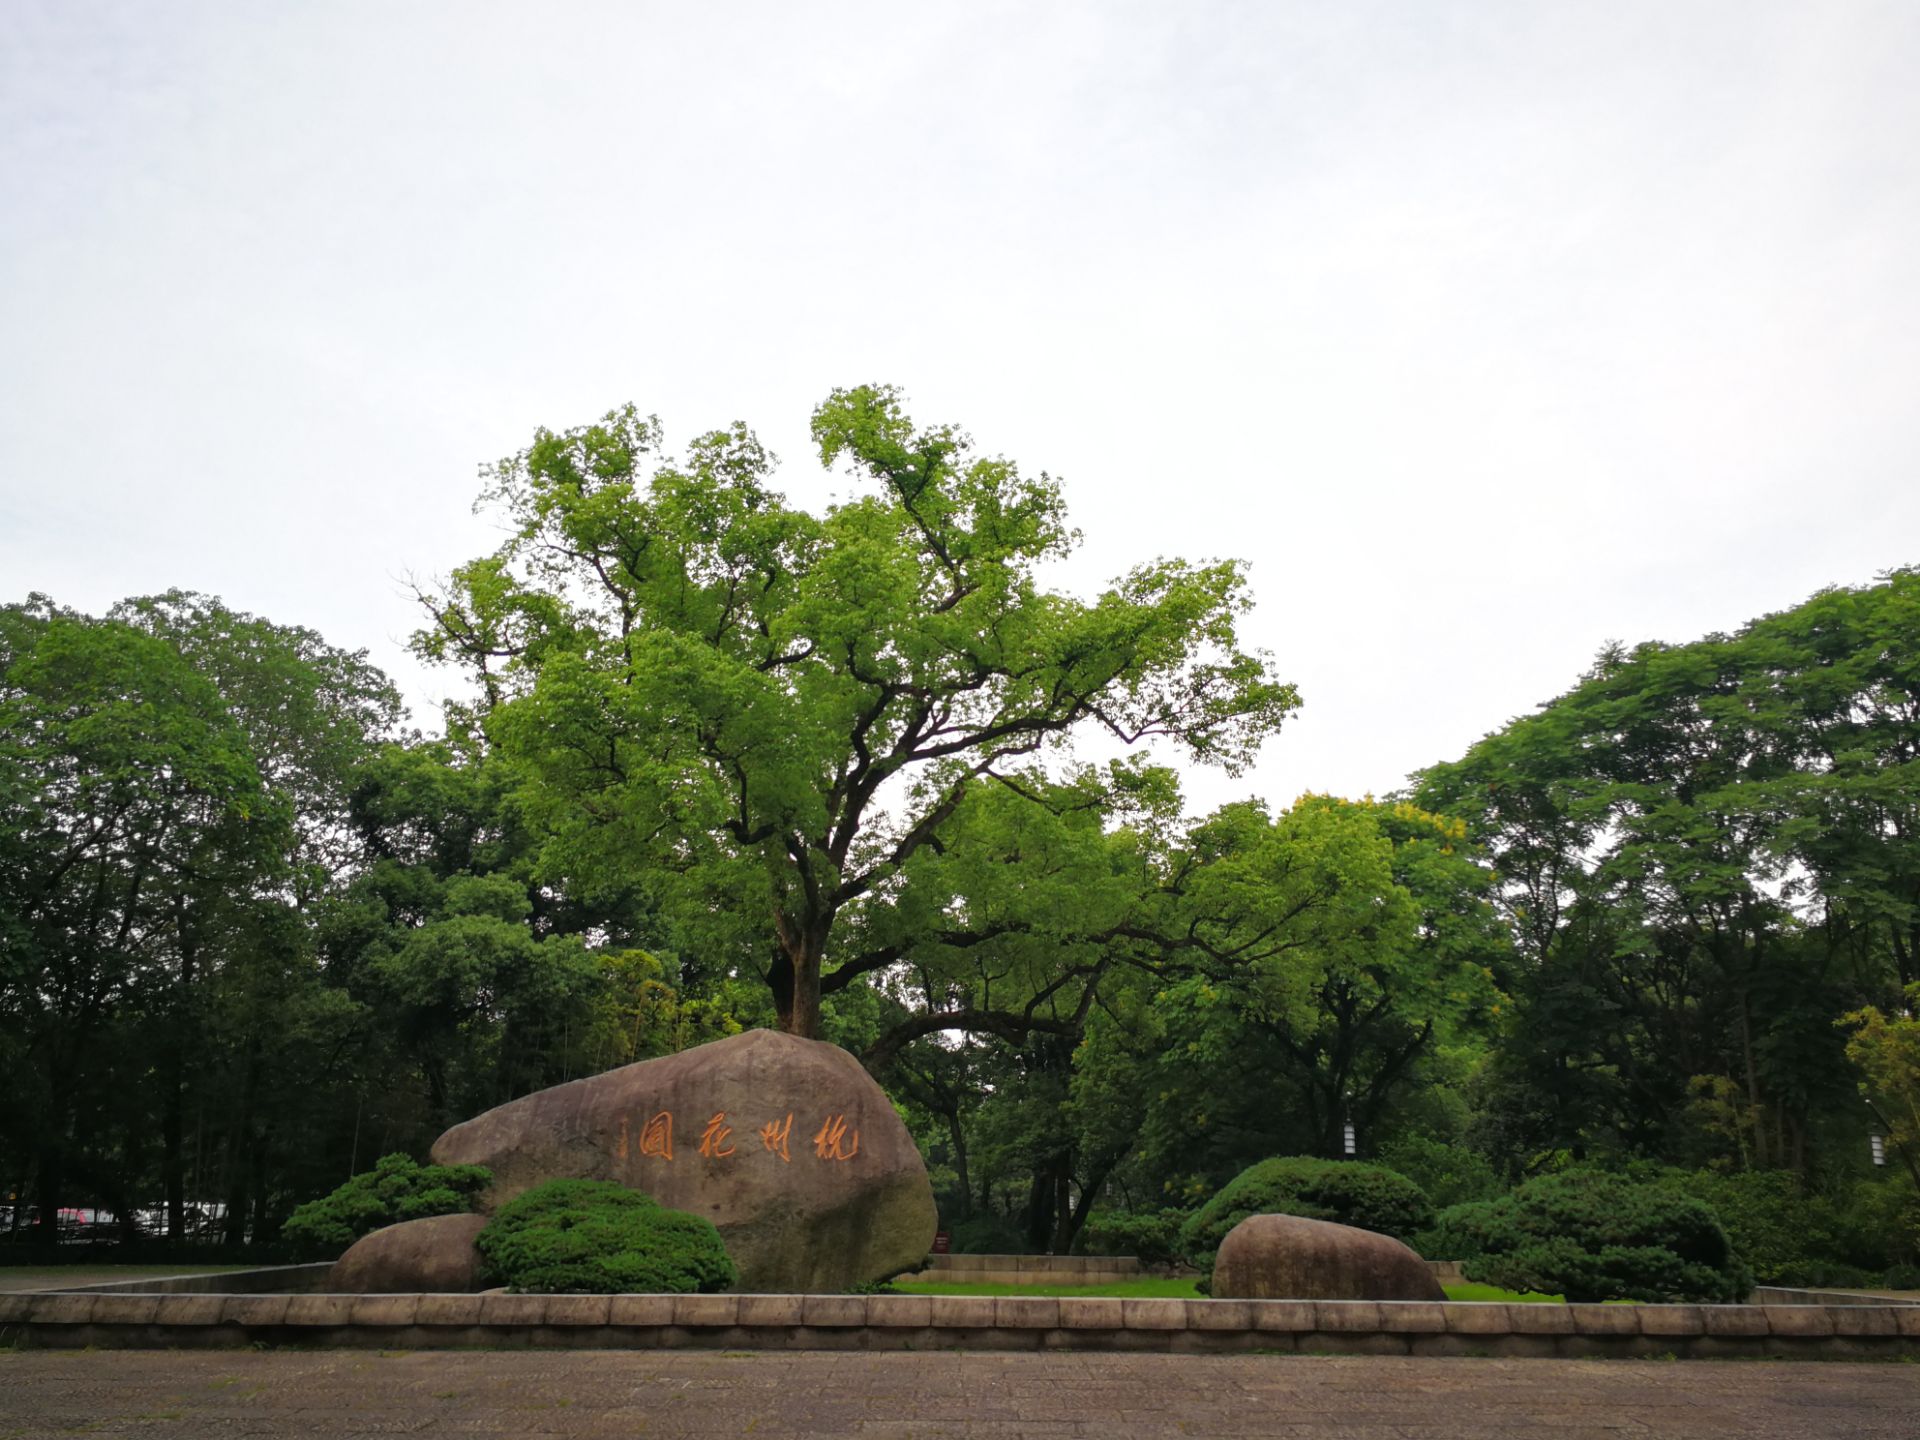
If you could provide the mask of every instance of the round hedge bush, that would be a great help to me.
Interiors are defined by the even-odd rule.
[[[1187,1218],[1186,1211],[1171,1209],[1134,1212],[1096,1210],[1090,1214],[1083,1230],[1085,1253],[1104,1256],[1134,1256],[1146,1265],[1164,1265],[1179,1259],[1181,1227]]]
[[[1468,1279],[1516,1290],[1562,1294],[1573,1303],[1625,1299],[1651,1302],[1684,1301],[1732,1303],[1743,1300],[1752,1288],[1752,1272],[1734,1254],[1726,1232],[1706,1204],[1663,1187],[1596,1172],[1567,1172],[1533,1179],[1506,1197],[1452,1207],[1441,1215],[1433,1233],[1434,1242],[1457,1252],[1439,1257],[1461,1260]]]
[[[474,1197],[491,1182],[491,1172],[482,1166],[423,1166],[398,1152],[381,1158],[373,1170],[356,1175],[325,1197],[298,1206],[286,1222],[282,1233],[298,1254],[320,1258],[338,1255],[367,1233],[401,1221],[469,1211]]]
[[[1311,1157],[1277,1157],[1256,1163],[1229,1182],[1185,1222],[1180,1231],[1181,1248],[1192,1262],[1206,1269],[1226,1234],[1251,1214],[1277,1213],[1335,1222],[1381,1233],[1405,1241],[1432,1222],[1433,1209],[1424,1192],[1406,1177],[1380,1166],[1359,1162],[1323,1160]]]
[[[724,1290],[737,1282],[737,1272],[713,1224],[702,1217],[661,1207],[650,1197],[612,1182],[562,1179],[540,1185],[500,1207],[475,1242],[494,1277],[518,1293],[703,1293]]]

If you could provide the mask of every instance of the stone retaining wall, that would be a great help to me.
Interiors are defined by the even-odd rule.
[[[1747,1303],[1756,1305],[1775,1304],[1803,1304],[1860,1306],[1917,1305],[1920,1301],[1889,1295],[1791,1287],[1759,1286],[1749,1295]]]
[[[213,1294],[309,1293],[324,1290],[333,1262],[321,1262],[210,1273],[201,1273],[107,1282],[63,1289],[60,1293]]]
[[[895,1349],[1245,1351],[1438,1355],[1920,1358],[1920,1305],[1814,1306],[1582,1305],[847,1295],[174,1295],[70,1292],[0,1296],[0,1341],[52,1347],[224,1347],[258,1345],[380,1348],[562,1348]]]

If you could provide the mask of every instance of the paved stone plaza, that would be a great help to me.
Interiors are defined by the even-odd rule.
[[[62,1436],[339,1437],[401,1434],[420,1437],[826,1435],[1001,1437],[1124,1436],[1551,1437],[1899,1437],[1920,1435],[1920,1367],[1911,1364],[1389,1359],[1343,1357],[821,1352],[14,1352],[0,1353],[0,1440]]]

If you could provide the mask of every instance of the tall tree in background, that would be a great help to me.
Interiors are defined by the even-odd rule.
[[[0,976],[0,1020],[10,1035],[9,1122],[22,1128],[15,1141],[34,1173],[39,1226],[50,1237],[66,1185],[144,1117],[125,1111],[142,1097],[137,1066],[148,1059],[155,1028],[128,1024],[135,1015],[178,1011],[200,945],[230,933],[238,914],[275,874],[289,831],[289,812],[266,792],[240,729],[227,712],[216,688],[164,642],[124,624],[72,615],[37,599],[7,612],[0,676],[0,924],[7,958]]]
[[[360,766],[349,807],[360,864],[319,908],[318,942],[328,980],[359,1005],[374,1038],[359,1094],[373,1106],[377,1146],[422,1148],[446,1126],[527,1092],[713,1038],[735,1028],[722,991],[703,1000],[687,1000],[654,953],[659,933],[635,886],[587,904],[540,882],[534,870],[542,835],[525,822],[516,778],[505,761],[455,740],[389,746]]]
[[[1248,604],[1240,566],[1160,561],[1137,568],[1091,604],[1044,587],[1039,571],[1073,545],[1058,487],[1001,459],[977,457],[959,430],[912,425],[895,390],[864,387],[835,393],[814,413],[812,431],[824,464],[846,461],[873,489],[818,516],[790,507],[767,486],[774,461],[743,426],[700,437],[680,464],[659,458],[660,427],[626,408],[589,427],[550,434],[492,469],[486,499],[503,507],[514,533],[497,554],[458,570],[420,643],[426,655],[469,665],[484,694],[486,734],[531,774],[551,837],[548,862],[581,886],[628,884],[636,874],[729,876],[731,908],[768,917],[764,973],[782,1026],[802,1036],[819,1033],[821,997],[861,977],[833,964],[842,912],[885,889],[922,848],[940,845],[959,806],[981,784],[1018,784],[1009,768],[1083,726],[1126,744],[1170,738],[1198,760],[1238,769],[1298,702],[1294,691],[1238,646],[1235,621]]]
[[[1920,573],[1899,570],[1871,588],[1825,592],[1796,608],[1690,644],[1609,648],[1577,688],[1420,777],[1419,803],[1466,817],[1489,844],[1504,882],[1499,892],[1532,961],[1517,986],[1523,1010],[1499,1058],[1521,1148],[1610,1146],[1698,1162],[1701,1144],[1720,1145],[1737,1164],[1807,1171],[1819,1132],[1814,1116],[1847,1116],[1839,1135],[1858,1140],[1852,1082],[1833,1020],[1864,1001],[1889,998],[1912,971],[1920,890]]]
[[[183,1234],[191,1167],[197,1193],[221,1192],[234,1233],[268,1206],[269,1146],[297,1144],[290,1122],[310,1089],[292,1069],[326,1004],[301,908],[338,869],[346,792],[355,766],[398,718],[398,697],[364,658],[330,649],[309,631],[279,627],[180,592],[126,604],[104,620],[68,613],[39,598],[0,612],[0,1030],[10,1095],[9,1158],[31,1170],[42,1225],[49,1228],[66,1187],[76,1181],[129,1217],[150,1164],[165,1198],[170,1234]]]
[[[894,939],[885,985],[901,1016],[866,1052],[869,1065],[942,1115],[954,1153],[983,1179],[1012,1170],[1026,1182],[1019,1210],[1027,1244],[1066,1253],[1111,1174],[1124,1165],[1225,1177],[1276,1146],[1339,1156],[1344,1122],[1357,1121],[1371,1144],[1388,1109],[1429,1078],[1425,1066],[1440,1046],[1473,1042],[1487,1027],[1500,998],[1494,979],[1511,946],[1485,895],[1491,876],[1455,821],[1400,805],[1308,797],[1276,819],[1252,801],[1229,805],[1198,822],[1182,822],[1172,773],[1121,765],[1056,784],[1026,776],[1022,795],[989,791],[968,800],[955,817],[954,843],[907,863],[895,901],[849,928],[865,944]],[[920,1039],[949,1026],[995,1037],[985,1062],[961,1066],[944,1045]],[[969,1095],[958,1088],[970,1076],[994,1093]]]
[[[354,868],[346,810],[359,768],[398,727],[404,710],[393,684],[359,652],[341,651],[310,630],[235,611],[211,597],[175,590],[122,602],[108,615],[164,642],[214,691],[241,734],[264,791],[287,817],[285,842],[264,869],[174,895],[176,963],[164,1014],[153,1021],[170,1032],[156,1052],[169,1232],[178,1237],[184,1224],[185,1130],[189,1073],[219,1078],[218,1092],[229,1107],[220,1119],[227,1233],[235,1241],[244,1233],[249,1209],[264,1209],[269,1149],[285,1116],[271,1090],[286,1078],[284,1052],[307,1018],[308,1007],[334,1008],[318,996],[308,913],[317,898]],[[236,904],[251,889],[252,904]]]

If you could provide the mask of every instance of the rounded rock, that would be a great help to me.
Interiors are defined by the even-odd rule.
[[[371,1232],[348,1249],[329,1271],[328,1289],[336,1293],[465,1293],[473,1290],[480,1278],[483,1261],[473,1242],[487,1222],[485,1215],[455,1214],[406,1221]]]
[[[487,1165],[495,1181],[479,1202],[486,1211],[549,1179],[576,1178],[612,1180],[713,1222],[737,1268],[742,1292],[835,1292],[886,1278],[924,1263],[936,1229],[936,1206],[920,1151],[884,1092],[853,1056],[836,1046],[769,1030],[756,1030],[527,1095],[450,1129],[431,1148],[435,1163]]]
[[[1261,1214],[1249,1216],[1226,1235],[1216,1256],[1211,1293],[1221,1299],[1324,1299],[1440,1301],[1447,1297],[1426,1262],[1407,1246],[1388,1236],[1351,1226],[1281,1214]]]

